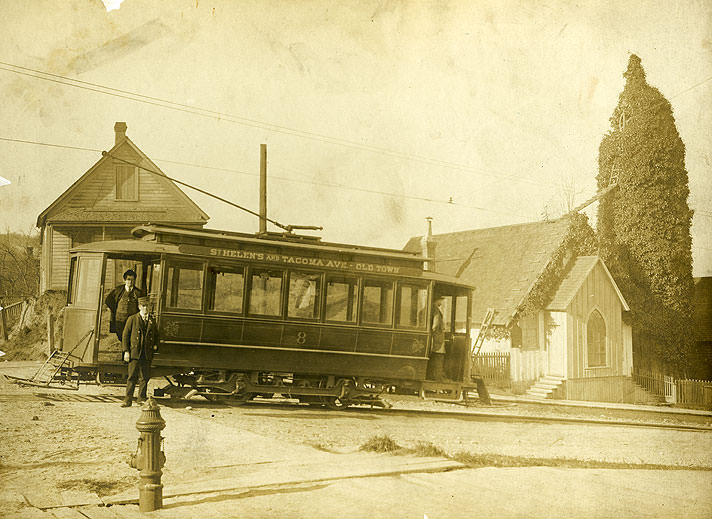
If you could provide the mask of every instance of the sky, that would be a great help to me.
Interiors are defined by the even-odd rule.
[[[528,222],[561,215],[568,203],[579,204],[595,195],[598,148],[618,99],[630,52],[640,56],[648,81],[669,99],[686,152],[691,194],[694,276],[712,275],[712,177],[710,170],[712,130],[712,3],[705,1],[369,1],[335,2],[327,0],[274,1],[126,0],[108,11],[101,0],[31,1],[0,0],[0,107],[0,176],[11,183],[0,187],[0,229],[29,232],[40,213],[91,166],[114,144],[113,123],[125,120],[130,138],[168,175],[257,210],[260,143],[268,147],[268,216],[282,223],[323,226],[323,240],[399,248],[412,236],[423,234],[429,216],[437,233]],[[210,216],[209,228],[257,232],[257,218],[185,188],[186,193]],[[595,224],[596,203],[586,211]],[[17,140],[79,148],[43,146]]]

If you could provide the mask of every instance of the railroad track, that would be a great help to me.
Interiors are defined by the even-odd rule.
[[[517,413],[508,414],[484,412],[470,409],[462,410],[428,410],[404,408],[393,408],[389,409],[376,409],[372,411],[381,414],[399,414],[403,416],[413,416],[434,417],[478,421],[522,422],[556,424],[597,425],[652,428],[663,429],[674,429],[688,431],[701,431],[712,432],[712,426],[689,424],[680,424],[653,422],[646,422],[612,419],[597,419],[581,417],[563,417],[548,415],[535,416],[516,414]],[[371,410],[359,409],[355,408],[354,411],[364,411],[371,412]]]
[[[292,411],[296,413],[307,410],[313,412],[343,416],[365,414],[381,416],[405,416],[431,418],[453,419],[480,422],[538,423],[542,424],[589,425],[665,429],[671,430],[712,432],[712,425],[669,423],[650,421],[638,421],[581,417],[564,417],[552,415],[540,415],[536,416],[513,413],[495,413],[473,408],[447,409],[424,409],[404,407],[394,407],[389,409],[362,407],[352,407],[342,410],[330,410],[314,406],[296,405],[293,401],[281,400],[266,400],[258,399],[239,406],[244,409]],[[0,393],[0,402],[36,401],[90,403],[118,403],[123,398],[115,395],[66,393],[67,392]],[[179,410],[187,406],[196,408],[235,407],[228,402],[220,403],[198,400],[161,400],[160,404]]]

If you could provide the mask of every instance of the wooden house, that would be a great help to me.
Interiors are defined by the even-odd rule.
[[[69,249],[80,244],[96,241],[130,238],[130,230],[137,225],[147,223],[157,223],[202,228],[209,218],[176,184],[166,178],[164,173],[126,136],[127,125],[123,122],[117,122],[114,127],[115,143],[107,155],[102,157],[38,216],[36,225],[40,229],[42,246],[40,288],[41,292],[52,289],[66,290],[69,272]],[[123,269],[131,266],[115,263],[110,274],[115,284],[120,283]]]
[[[695,288],[693,304],[693,320],[695,339],[695,345],[692,352],[689,373],[689,378],[708,380],[712,380],[712,277],[699,277],[694,279]]]
[[[565,217],[556,220],[412,238],[404,249],[414,251],[420,250],[434,261],[429,262],[432,270],[459,277],[475,286],[471,318],[473,325],[471,336],[476,338],[488,309],[494,309],[494,319],[480,351],[509,353],[511,381],[534,397],[560,397],[574,399],[623,401],[632,394],[632,328],[623,321],[623,314],[630,310],[603,261],[597,256],[574,256],[566,239],[571,231],[571,220]],[[554,281],[546,301],[533,309],[526,302],[554,261],[561,263],[560,275]]]

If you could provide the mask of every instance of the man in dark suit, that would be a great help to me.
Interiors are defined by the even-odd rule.
[[[148,297],[140,297],[138,301],[139,312],[130,316],[124,325],[122,342],[124,354],[124,361],[128,363],[128,374],[125,398],[121,406],[128,407],[132,405],[133,395],[137,380],[139,384],[138,404],[146,400],[147,385],[150,378],[150,368],[154,350],[158,347],[158,334],[156,326],[149,313],[149,305],[150,301]]]
[[[122,341],[122,332],[128,317],[138,312],[138,298],[144,295],[135,285],[136,277],[136,272],[130,269],[123,274],[124,284],[118,286],[111,291],[105,299],[105,303],[111,311],[110,332],[115,332],[119,340]]]

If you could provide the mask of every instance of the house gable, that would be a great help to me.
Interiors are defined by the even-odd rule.
[[[73,184],[44,211],[38,217],[37,226],[42,227],[47,223],[93,222],[110,224],[154,222],[203,226],[209,218],[182,190],[166,177],[164,173],[127,137],[123,137],[113,148]],[[117,166],[126,166],[126,163],[113,157],[142,166],[133,172],[137,177],[137,196],[130,200],[117,200]],[[141,168],[157,172],[153,173]]]
[[[131,228],[141,224],[154,223],[201,228],[210,218],[125,135],[126,124],[119,122],[115,126],[115,146],[101,158],[38,216],[37,225],[41,230],[43,252],[40,261],[41,275],[40,290],[55,289],[66,289],[69,272],[69,251],[71,247],[93,241],[128,238]]]
[[[572,379],[591,377],[625,375],[632,360],[632,354],[630,350],[630,327],[623,322],[623,313],[629,308],[602,260],[596,256],[580,256],[573,261],[560,285],[546,309],[550,311],[565,311],[567,318],[566,330],[567,338],[567,376]],[[601,364],[590,364],[588,328],[595,311],[599,314],[604,324],[606,342],[605,361]]]
[[[550,301],[546,306],[546,310],[553,311],[566,311],[571,303],[578,293],[582,286],[588,279],[591,272],[598,266],[600,266],[600,272],[605,279],[610,283],[610,287],[616,295],[622,307],[626,311],[631,310],[604,263],[598,256],[580,256],[572,260],[567,269],[567,272]]]

